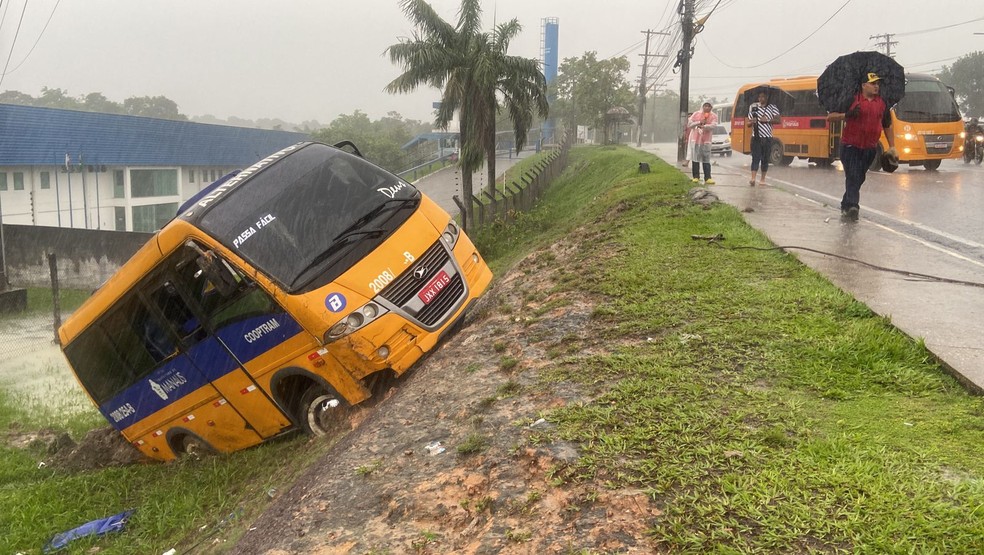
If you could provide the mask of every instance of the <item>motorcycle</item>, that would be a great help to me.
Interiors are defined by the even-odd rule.
[[[963,156],[965,164],[968,164],[972,161],[980,165],[984,159],[984,131],[979,129],[969,130],[966,135]]]

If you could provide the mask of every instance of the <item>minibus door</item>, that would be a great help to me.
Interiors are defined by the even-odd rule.
[[[276,305],[259,288],[243,279],[235,290],[221,294],[191,260],[176,266],[177,275],[171,275],[178,285],[169,281],[164,284],[165,293],[159,296],[158,305],[181,305],[163,310],[185,344],[185,351],[192,362],[222,395],[222,401],[230,404],[261,437],[269,437],[277,434],[292,425],[291,421],[249,374],[241,363],[254,352],[263,349],[300,329],[299,325]],[[228,340],[257,329],[269,329],[273,330],[260,341],[247,344],[251,349],[235,351],[228,347],[238,342]],[[187,296],[191,302],[187,303],[179,292]]]

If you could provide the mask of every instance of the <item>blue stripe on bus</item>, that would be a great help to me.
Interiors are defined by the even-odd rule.
[[[301,331],[300,325],[287,313],[267,314],[238,321],[220,329],[216,335],[198,343],[185,354],[181,354],[100,406],[100,411],[115,428],[121,431],[183,397],[239,368],[239,361],[247,362],[278,346]],[[228,347],[229,352],[217,341],[216,336]]]

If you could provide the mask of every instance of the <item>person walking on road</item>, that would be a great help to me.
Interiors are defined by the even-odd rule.
[[[718,118],[712,111],[712,106],[709,102],[705,102],[700,110],[690,116],[687,127],[690,132],[690,140],[693,144],[692,167],[693,183],[700,183],[700,170],[702,165],[704,176],[704,184],[709,185],[716,184],[711,177],[711,146],[713,126],[717,124]]]
[[[773,124],[780,123],[780,113],[778,108],[768,100],[768,92],[763,90],[758,93],[756,102],[752,103],[749,109],[747,124],[752,127],[751,151],[752,159],[749,186],[756,186],[756,175],[761,165],[760,185],[765,185],[773,136]]]
[[[841,203],[842,216],[849,220],[856,221],[859,216],[860,189],[865,180],[867,171],[877,155],[881,135],[883,129],[889,146],[886,156],[897,161],[898,157],[894,145],[895,141],[889,107],[879,95],[881,77],[870,71],[861,85],[861,90],[857,95],[846,113],[830,112],[827,117],[828,121],[845,121],[841,137],[841,147],[840,158],[845,172],[845,191]]]

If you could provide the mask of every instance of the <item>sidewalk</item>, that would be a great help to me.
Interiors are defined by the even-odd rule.
[[[746,222],[763,233],[776,245],[804,247],[854,259],[882,267],[978,283],[984,282],[984,263],[961,255],[938,245],[862,218],[857,222],[842,222],[837,208],[820,204],[796,194],[792,183],[772,179],[770,187],[748,187],[747,175],[721,168],[714,171],[717,184],[708,188],[721,199],[741,211]],[[788,249],[789,253],[824,276],[912,338],[923,340],[927,348],[973,393],[984,394],[984,288],[916,279],[875,269],[850,261],[797,249]],[[678,168],[675,145],[647,144],[641,150],[652,153]]]
[[[463,200],[461,189],[461,174],[459,166],[453,165],[441,169],[420,179],[413,184],[438,204],[453,217],[459,213],[459,208],[454,202],[452,197],[456,195]],[[523,159],[535,155],[535,151],[528,147],[516,155],[502,154],[496,157],[496,172],[497,178],[501,178],[507,170]],[[482,169],[473,175],[473,194],[477,195],[483,190],[487,189],[487,171],[484,165]]]

